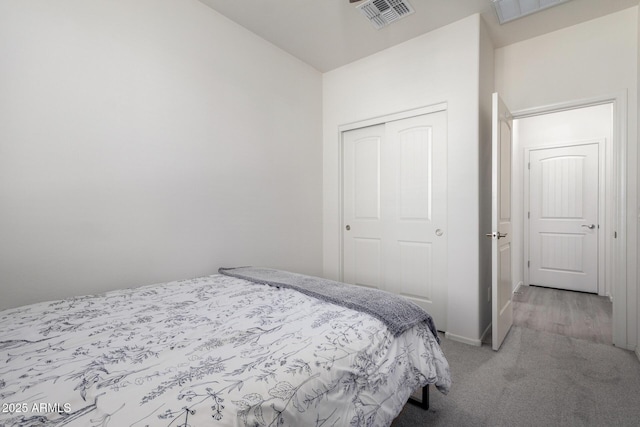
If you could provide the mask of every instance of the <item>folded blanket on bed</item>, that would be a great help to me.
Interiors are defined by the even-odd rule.
[[[440,342],[435,325],[431,316],[419,306],[402,297],[388,292],[351,285],[326,279],[273,269],[253,267],[239,267],[235,268],[219,268],[219,273],[257,283],[280,287],[290,288],[310,296],[348,308],[364,312],[382,321],[389,329],[393,335],[397,336],[419,323],[426,322],[436,339]]]

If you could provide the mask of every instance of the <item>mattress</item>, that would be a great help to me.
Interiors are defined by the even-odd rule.
[[[422,322],[395,338],[380,320],[365,313],[323,301],[291,289],[263,285],[228,276],[214,275],[198,278],[31,305],[0,312],[0,416],[0,426],[320,426],[389,426],[414,390],[430,383],[446,394],[451,384],[449,367],[432,331]]]

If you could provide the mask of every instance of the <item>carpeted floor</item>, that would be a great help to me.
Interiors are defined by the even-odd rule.
[[[541,331],[514,326],[499,352],[494,352],[489,346],[475,347],[449,340],[443,339],[442,347],[450,363],[453,379],[452,391],[446,396],[431,388],[430,410],[426,411],[408,403],[391,427],[449,426],[640,426],[640,362],[635,354],[615,347]]]

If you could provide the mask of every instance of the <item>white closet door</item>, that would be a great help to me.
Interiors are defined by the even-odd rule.
[[[384,270],[382,251],[381,182],[381,153],[385,129],[384,125],[377,125],[347,132],[343,135],[344,147],[343,161],[344,167],[343,183],[344,191],[343,216],[344,220],[343,241],[343,282],[382,289],[384,282],[383,278]]]
[[[446,279],[447,257],[446,208],[446,112],[442,111],[348,132],[343,135],[344,151],[344,183],[343,278],[345,282],[379,288],[402,295],[426,309],[434,318],[439,329],[446,330],[447,283]]]

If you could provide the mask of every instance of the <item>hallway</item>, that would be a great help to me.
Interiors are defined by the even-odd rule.
[[[544,331],[605,344],[612,344],[612,304],[608,298],[592,294],[532,286],[521,286],[513,297],[513,325],[536,330]]]

